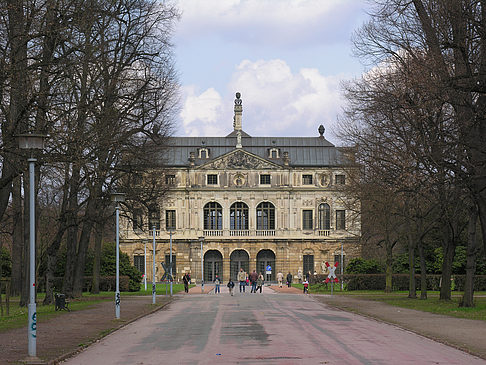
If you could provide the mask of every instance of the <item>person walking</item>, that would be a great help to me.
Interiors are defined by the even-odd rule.
[[[287,285],[290,289],[292,282],[292,274],[289,272],[286,277]]]
[[[188,273],[185,273],[182,279],[183,280],[185,293],[188,293],[188,288],[190,280],[190,277]]]
[[[309,293],[308,291],[309,283],[307,279],[305,279],[305,281],[303,283],[303,292],[304,294],[308,294]]]
[[[264,278],[262,274],[261,275],[261,271],[258,276],[257,281],[255,293],[259,288],[260,292],[261,293],[262,293],[262,289],[264,282]]]
[[[256,293],[256,291],[258,275],[256,272],[256,270],[252,270],[254,271],[249,275],[249,279],[251,283],[251,293]]]
[[[240,268],[240,272],[238,274],[237,279],[239,282],[239,287],[240,293],[245,291],[246,282],[247,276],[246,272],[244,272],[243,268]]]
[[[231,279],[232,278],[230,278],[227,284],[227,286],[229,290],[230,295],[233,296],[233,292],[235,284],[234,283]]]
[[[279,272],[277,274],[277,281],[280,288],[282,288],[283,277],[283,273]]]
[[[215,277],[214,284],[215,282],[215,294],[218,293],[220,293],[220,286],[221,282],[217,274]]]

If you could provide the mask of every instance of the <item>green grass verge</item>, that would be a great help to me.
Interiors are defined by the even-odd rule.
[[[6,310],[5,303],[3,303],[4,315],[0,317],[0,332],[15,328],[19,328],[27,325],[28,321],[28,311],[27,307],[19,307],[20,297],[10,297],[10,303],[9,316],[6,316]],[[105,291],[98,294],[92,294],[88,292],[84,292],[81,298],[70,301],[69,307],[71,311],[76,311],[86,309],[100,302],[114,300],[114,292],[109,292]],[[46,293],[38,293],[37,298],[37,309],[36,307],[38,321],[42,321],[51,318],[68,313],[65,311],[55,311],[55,305],[41,305]],[[137,292],[121,292],[121,297],[134,296],[152,296],[152,285],[148,283],[146,292],[142,284],[141,290]],[[156,286],[156,295],[165,295],[166,291],[166,285],[157,283]],[[173,283],[173,295],[184,290],[183,284],[179,284]],[[170,285],[167,285],[167,294],[170,294]]]

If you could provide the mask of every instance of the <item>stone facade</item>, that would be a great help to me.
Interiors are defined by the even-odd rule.
[[[320,137],[271,138],[251,137],[241,129],[241,100],[238,94],[235,103],[234,131],[229,136],[204,138],[186,137],[174,138],[174,146],[162,179],[170,186],[169,194],[156,203],[160,213],[160,229],[155,229],[156,253],[156,280],[160,280],[163,272],[161,263],[169,260],[171,232],[175,280],[179,282],[184,272],[190,272],[193,279],[200,283],[202,270],[206,282],[212,282],[216,274],[225,281],[231,276],[234,280],[240,267],[250,271],[256,270],[265,274],[267,265],[272,266],[272,273],[266,278],[273,281],[277,272],[292,273],[296,279],[305,272],[326,273],[325,263],[340,260],[342,248],[346,261],[360,254],[360,218],[353,213],[359,210],[358,203],[345,196],[346,178],[352,168],[344,153],[325,139],[323,127],[319,129]],[[127,253],[136,265],[142,268],[146,246],[146,268],[148,280],[152,280],[153,231],[140,229],[148,219],[144,216],[140,228],[127,219],[121,221],[121,250]]]

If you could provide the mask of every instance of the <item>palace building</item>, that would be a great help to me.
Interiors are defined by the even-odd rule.
[[[170,265],[170,241],[172,241],[173,280],[180,281],[185,272],[189,272],[192,279],[200,283],[202,271],[205,282],[212,282],[217,274],[224,282],[231,276],[234,281],[240,268],[249,273],[255,269],[264,274],[268,265],[273,269],[266,280],[275,280],[276,273],[292,273],[296,280],[306,273],[326,273],[325,263],[341,262],[341,251],[345,261],[360,254],[360,232],[359,203],[345,195],[350,172],[356,171],[349,150],[335,146],[324,137],[324,127],[319,125],[317,137],[253,137],[242,130],[242,99],[237,92],[234,108],[233,132],[224,137],[172,137],[161,177],[170,190],[156,203],[156,210],[150,214],[156,217],[155,231],[147,228],[148,214],[141,211],[128,212],[129,219],[121,220],[120,249],[129,255],[133,263],[143,274],[145,261],[148,280],[152,280],[153,245],[152,237],[155,232],[156,281],[161,280],[164,271],[161,264]]]

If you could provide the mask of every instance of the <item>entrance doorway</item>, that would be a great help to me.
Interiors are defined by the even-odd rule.
[[[219,251],[215,250],[208,250],[204,255],[204,281],[211,284],[215,279],[216,275],[218,275],[219,279],[223,281],[222,274],[223,260],[222,255]]]
[[[236,250],[231,253],[230,258],[230,272],[231,278],[233,281],[237,281],[237,275],[241,268],[248,274],[249,270],[249,257],[248,253],[244,250]]]
[[[257,271],[262,273],[266,281],[275,281],[276,275],[275,259],[275,255],[273,251],[267,249],[265,250],[261,250],[257,255]],[[270,265],[271,267],[271,274],[266,274],[266,268]]]

